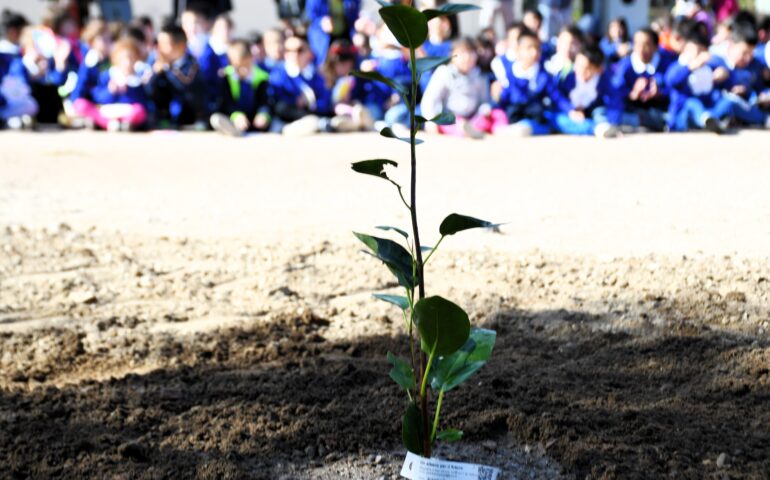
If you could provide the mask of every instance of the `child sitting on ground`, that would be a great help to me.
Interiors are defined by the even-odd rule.
[[[275,104],[274,109],[275,115],[271,130],[293,136],[309,135],[321,131],[335,131],[329,119],[332,114],[331,93],[326,87],[325,82],[313,63],[313,58],[306,41],[299,37],[294,36],[286,39],[284,51],[285,61],[270,73],[270,87]]]
[[[567,77],[554,88],[552,96],[555,104],[555,112],[552,120],[554,129],[561,133],[576,135],[593,135],[604,138],[611,138],[616,136],[618,132],[616,127],[611,124],[618,121],[619,115],[611,87],[610,77],[603,72],[604,56],[601,50],[595,47],[583,47],[576,57],[573,70]]]
[[[551,77],[540,65],[540,42],[538,36],[534,33],[525,28],[519,35],[516,55],[517,59],[513,64],[508,79],[509,83],[502,90],[498,104],[500,108],[504,110],[511,125],[506,131],[520,136],[539,135],[546,134],[550,132],[546,117],[546,104],[551,84]]]
[[[149,84],[149,90],[151,98],[156,109],[155,119],[161,126],[172,127],[177,127],[185,125],[194,125],[198,129],[206,129],[204,105],[205,105],[204,87],[200,75],[199,64],[187,49],[187,41],[184,31],[176,25],[168,25],[161,30],[158,36],[156,57],[152,66],[153,74]]]
[[[75,100],[75,109],[91,120],[96,127],[110,131],[129,131],[141,127],[147,119],[147,110],[148,100],[143,79],[137,75],[137,65],[140,61],[141,47],[135,41],[128,39],[122,39],[116,43],[111,52],[111,67],[100,74],[97,86],[92,91],[90,95],[92,102],[83,97]]]
[[[545,70],[559,81],[571,72],[574,60],[583,43],[583,36],[581,31],[575,26],[567,26],[562,29],[557,38],[555,53],[549,58],[544,61]]]
[[[365,130],[371,130],[374,122],[373,116],[362,102],[367,101],[367,93],[362,79],[354,77],[352,73],[357,63],[357,52],[351,41],[344,39],[333,40],[321,71],[326,82],[326,86],[331,92],[331,99],[335,116],[346,117],[351,120],[343,125],[348,131]],[[344,124],[340,121],[340,127]]]
[[[493,59],[490,66],[495,78],[491,86],[491,97],[497,101],[503,88],[507,87],[509,83],[513,65],[516,59],[516,54],[518,46],[518,41],[520,33],[526,28],[523,23],[513,23],[508,27],[507,32],[506,39],[504,43],[505,50]]]
[[[709,113],[719,122],[710,122],[710,129],[718,133],[728,126],[732,122],[736,122],[746,125],[770,128],[770,117],[760,106],[760,102],[766,101],[765,97],[760,98],[764,88],[763,65],[752,55],[758,39],[753,25],[740,23],[735,25],[726,59],[715,57],[711,65],[714,69],[714,80],[716,88],[722,90],[722,97]]]
[[[235,40],[229,46],[227,52],[229,66],[224,67],[220,97],[221,101],[216,111],[210,118],[211,126],[217,131],[226,135],[238,137],[249,131],[258,131],[263,132],[269,129],[271,117],[268,95],[269,74],[254,64],[254,59],[251,53],[249,44],[243,40]]]
[[[107,25],[104,21],[96,19],[89,22],[81,35],[83,42],[87,45],[88,49],[78,70],[77,81],[70,97],[72,104],[72,109],[68,110],[68,114],[76,118],[72,121],[79,121],[79,117],[86,117],[86,112],[78,109],[78,107],[84,107],[93,102],[92,92],[96,87],[102,73],[110,68],[110,63],[109,59],[112,40],[109,34]],[[80,98],[88,102],[77,102]]]
[[[451,63],[437,68],[422,97],[421,111],[424,118],[431,119],[445,111],[456,115],[456,123],[449,125],[438,125],[428,122],[425,127],[427,130],[458,137],[483,138],[485,133],[495,133],[500,127],[509,124],[504,111],[498,109],[494,110],[490,107],[487,80],[477,67],[477,56],[474,41],[466,38],[454,41],[451,51],[452,59]]]
[[[660,54],[658,44],[658,35],[648,28],[638,30],[634,36],[632,53],[619,62],[613,79],[613,86],[623,104],[622,124],[635,129],[644,128],[655,131],[663,131],[666,125],[664,116],[668,106],[668,93],[664,77],[670,63],[669,56]]]
[[[720,96],[714,85],[714,71],[710,64],[712,57],[708,50],[709,40],[701,31],[691,30],[677,62],[671,66],[666,74],[666,82],[670,92],[671,100],[669,111],[669,130],[681,132],[687,131],[692,128],[705,128],[716,131],[719,127],[717,120],[710,115],[709,110],[713,108]]]
[[[76,67],[69,42],[54,35],[51,30],[42,28],[27,28],[24,32],[22,42],[24,55],[20,58],[15,58],[10,67],[11,75],[21,78],[30,87],[32,96],[40,108],[35,120],[40,123],[56,124],[59,120],[59,116],[63,109],[62,99],[59,93],[59,88],[64,85],[69,74],[74,71]]]

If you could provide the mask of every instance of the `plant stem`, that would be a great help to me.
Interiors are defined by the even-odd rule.
[[[444,394],[444,389],[442,388],[439,394],[433,423],[431,435],[430,437],[432,442],[435,439],[437,430],[441,407]]]
[[[416,118],[416,101],[418,84],[417,79],[416,56],[415,48],[410,48],[411,84],[411,95],[409,107],[410,113],[410,141],[411,163],[411,203],[410,210],[414,240],[415,255],[418,280],[418,299],[425,298],[425,286],[422,255],[417,218],[416,185],[417,172],[416,157],[416,137],[417,131]],[[431,458],[431,441],[427,434],[429,425],[427,392],[420,395],[421,407],[420,407],[423,426],[424,438],[423,454],[427,458]],[[422,351],[420,358],[421,373],[420,377],[424,377],[426,368],[426,354]]]
[[[424,374],[422,378],[420,393],[421,397],[425,395],[426,391],[428,375],[434,359],[435,357],[435,351],[437,343],[436,341],[431,351],[427,365]]]
[[[433,254],[438,248],[441,243],[445,237],[445,236],[442,235],[437,243],[431,250],[427,257],[424,259],[423,266],[425,266],[428,262],[432,256]]]

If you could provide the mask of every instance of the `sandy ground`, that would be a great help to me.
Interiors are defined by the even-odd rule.
[[[325,136],[290,141],[274,136],[233,140],[209,134],[111,135],[90,133],[4,134],[0,141],[0,461],[16,477],[395,478],[400,456],[396,418],[404,402],[386,375],[385,351],[404,349],[398,313],[370,299],[371,292],[396,292],[391,277],[379,264],[362,255],[349,232],[383,224],[406,226],[407,219],[391,186],[348,170],[352,160],[383,157],[405,162],[405,146],[373,135]],[[466,430],[468,441],[443,455],[505,467],[506,478],[722,478],[761,478],[769,469],[766,400],[770,394],[770,254],[769,135],[759,131],[729,136],[692,135],[636,136],[610,141],[562,137],[474,142],[432,137],[420,151],[420,209],[424,239],[429,245],[443,216],[455,211],[506,223],[499,234],[472,231],[444,243],[427,275],[429,290],[454,299],[470,312],[473,323],[497,329],[500,338],[494,359],[469,386],[448,397],[447,422]]]

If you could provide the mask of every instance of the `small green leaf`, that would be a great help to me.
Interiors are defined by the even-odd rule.
[[[434,296],[421,299],[414,307],[413,319],[419,331],[423,347],[435,345],[435,353],[441,356],[450,355],[462,347],[467,341],[470,330],[470,322],[467,314],[461,307],[439,296]]]
[[[368,80],[380,82],[385,84],[391,88],[397,91],[402,95],[407,95],[407,91],[404,86],[386,77],[380,73],[375,71],[370,72],[356,71],[352,71],[353,75],[360,78]]]
[[[432,122],[439,125],[452,125],[456,123],[456,117],[453,113],[445,111],[437,115],[429,120]]]
[[[389,362],[393,367],[390,372],[389,375],[397,384],[407,391],[415,387],[415,376],[412,367],[405,361],[389,352],[387,354],[387,358]]]
[[[408,299],[403,296],[383,294],[373,294],[373,297],[378,299],[392,304],[398,307],[402,310],[406,310],[409,308]]]
[[[416,49],[424,43],[428,36],[427,17],[421,12],[413,7],[402,5],[393,5],[383,7],[379,11],[381,17],[401,45],[411,49]]]
[[[451,355],[442,357],[434,361],[434,365],[431,371],[431,387],[437,391],[444,390],[445,392],[454,389],[465,381],[477,371],[486,364],[492,353],[496,340],[496,331],[475,328],[471,330],[470,335],[464,346]]]
[[[403,236],[405,239],[409,239],[409,234],[405,231],[399,228],[390,226],[378,226],[374,228],[376,228],[385,231],[394,231],[399,234]]]
[[[420,411],[415,403],[411,401],[405,412],[402,421],[402,439],[405,447],[408,451],[422,456],[423,448],[423,432]]]
[[[397,167],[397,162],[385,159],[374,159],[372,160],[366,160],[353,163],[351,167],[355,171],[362,174],[371,175],[385,179],[390,180],[386,173],[384,167],[388,165]]]
[[[424,124],[428,122],[429,120],[424,117],[419,115],[415,115],[415,118],[416,122]]]
[[[390,271],[395,275],[401,286],[413,290],[416,283],[412,273],[412,256],[403,246],[391,240],[354,232],[354,235],[366,245],[372,252],[374,256],[384,262]]]
[[[423,57],[416,60],[416,66],[417,72],[421,74],[434,69],[451,61],[451,57]]]
[[[461,440],[464,432],[460,430],[456,429],[448,429],[438,433],[436,437],[438,440],[448,442],[455,442]]]
[[[380,131],[380,135],[384,137],[389,138],[395,139],[411,144],[411,142],[409,138],[397,136],[391,127],[385,127]],[[422,140],[415,138],[415,144],[418,145],[424,142]]]
[[[439,229],[441,236],[451,235],[466,230],[476,228],[493,228],[499,226],[499,224],[494,224],[490,222],[463,215],[455,214],[451,214],[444,219],[441,224]]]
[[[475,10],[479,9],[479,7],[474,5],[462,4],[450,4],[445,4],[440,7],[436,9],[427,9],[423,11],[423,12],[429,20],[440,16],[453,15],[468,11]]]

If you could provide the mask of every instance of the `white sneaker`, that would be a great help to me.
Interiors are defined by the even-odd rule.
[[[108,121],[106,130],[109,132],[117,132],[121,131],[121,123],[118,119],[113,119]]]
[[[503,135],[505,135],[520,138],[533,136],[533,129],[531,125],[524,123],[516,123],[500,130]]]
[[[466,137],[472,139],[477,140],[481,140],[485,138],[485,133],[475,128],[471,123],[466,121],[463,125],[463,130]]]
[[[356,105],[353,109],[353,117],[357,122],[360,130],[365,131],[369,131],[373,130],[375,122],[371,114],[367,108],[361,105]]]
[[[211,127],[216,131],[224,135],[234,137],[238,137],[242,136],[242,133],[227,116],[221,113],[215,113],[211,115],[210,120]]]
[[[347,115],[339,115],[332,118],[330,122],[331,128],[336,132],[344,133],[355,132],[359,130],[360,126],[358,122],[353,118]]]
[[[601,123],[597,125],[594,133],[596,137],[601,138],[616,138],[619,134],[619,130],[611,124],[607,123]]]
[[[317,133],[319,128],[319,118],[314,115],[309,115],[284,126],[282,132],[283,135],[295,137],[306,136]]]

